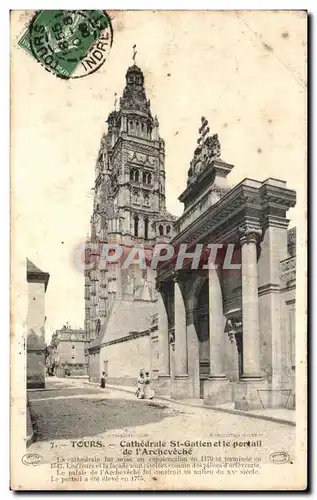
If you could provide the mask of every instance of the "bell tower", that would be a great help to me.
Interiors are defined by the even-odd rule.
[[[154,242],[158,236],[162,236],[157,223],[162,216],[170,223],[166,233],[171,236],[173,218],[166,213],[165,196],[165,144],[159,133],[159,122],[157,116],[153,117],[151,112],[150,103],[146,96],[144,85],[144,75],[140,68],[134,63],[127,71],[125,88],[119,102],[119,108],[112,111],[107,118],[108,131],[101,149],[105,149],[100,155],[108,158],[108,164],[104,166],[108,170],[107,179],[107,197],[112,204],[114,209],[115,220],[108,220],[108,236],[124,244]]]
[[[145,91],[145,79],[142,71],[136,64],[136,46],[133,46],[133,63],[128,69],[125,76],[125,86],[119,102],[115,94],[114,108],[110,113],[106,121],[108,128],[107,133],[102,136],[95,169],[94,204],[91,219],[91,242],[103,244],[111,242],[119,244],[127,251],[139,243],[150,251],[157,240],[168,242],[173,235],[174,217],[166,211],[165,194],[165,144],[159,133],[159,122],[157,116],[152,117],[151,106]],[[118,265],[103,271],[91,271],[86,273],[86,314],[88,329],[96,331],[95,325],[106,317],[114,299],[126,300],[127,293],[130,300],[153,300],[155,296],[154,278],[149,276],[149,270],[136,270],[125,273]],[[143,281],[147,282],[148,288],[146,292],[140,291]]]

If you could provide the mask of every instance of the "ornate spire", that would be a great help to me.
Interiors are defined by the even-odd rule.
[[[122,98],[120,100],[120,107],[126,110],[130,111],[140,111],[147,114],[151,118],[150,106],[150,102],[147,100],[144,87],[144,77],[143,73],[139,67],[135,63],[135,59],[137,53],[135,49],[137,45],[133,45],[133,60],[134,64],[128,68],[126,75],[126,85],[123,94]]]

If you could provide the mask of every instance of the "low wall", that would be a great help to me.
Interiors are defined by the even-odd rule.
[[[137,381],[138,376],[141,369],[148,371],[152,377],[151,354],[151,339],[148,334],[144,335],[140,334],[129,338],[125,337],[121,341],[117,341],[101,347],[100,354],[100,373],[98,379],[100,380],[101,371],[105,371],[107,382],[119,385],[135,386]]]
[[[45,350],[40,349],[38,350],[27,350],[27,389],[36,389],[45,388]]]

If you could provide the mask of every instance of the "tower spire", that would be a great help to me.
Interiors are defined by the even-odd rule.
[[[135,65],[136,61],[136,56],[137,52],[136,50],[136,46],[134,43],[133,48],[133,57],[132,57],[134,65]]]
[[[116,112],[117,108],[117,94],[115,91],[114,96],[114,109]]]

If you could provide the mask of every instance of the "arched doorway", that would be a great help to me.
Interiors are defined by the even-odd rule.
[[[208,277],[203,282],[203,283],[198,293],[194,310],[194,319],[195,327],[198,339],[199,359],[199,370],[200,392],[200,398],[204,398],[203,389],[204,380],[209,377],[210,369],[209,339],[209,290]]]

